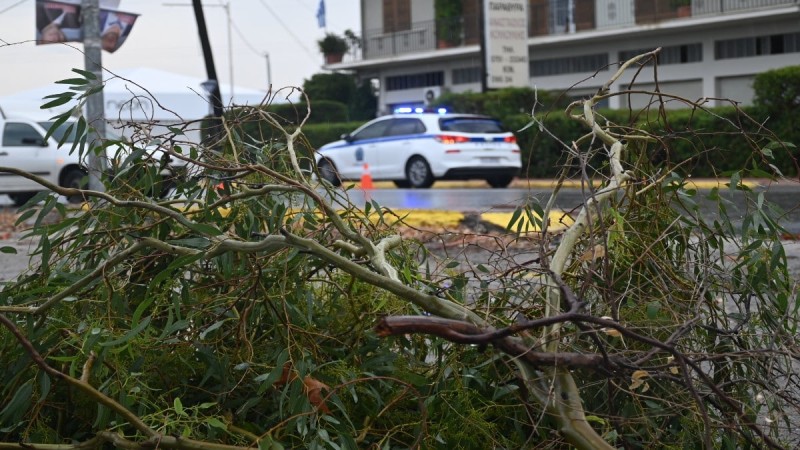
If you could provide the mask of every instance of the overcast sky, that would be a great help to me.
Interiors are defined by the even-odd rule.
[[[323,59],[315,42],[325,34],[325,29],[319,28],[316,16],[319,0],[236,0],[230,2],[232,29],[232,61],[235,86],[267,91],[267,60],[264,54],[269,52],[273,87],[302,85],[303,80],[320,71]],[[110,70],[140,67],[151,67],[205,79],[206,73],[191,0],[121,0],[119,10],[141,14],[127,40],[115,54],[103,53],[103,65]],[[0,0],[0,96],[42,86],[71,76],[71,67],[83,68],[82,44],[75,44],[76,49],[61,45],[35,45],[35,0]],[[218,76],[226,92],[230,82],[229,69],[228,32],[225,8],[219,7],[228,0],[204,0],[204,9]],[[349,28],[360,34],[360,0],[325,0],[328,31],[340,33]]]

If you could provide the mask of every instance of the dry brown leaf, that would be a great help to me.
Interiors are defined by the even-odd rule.
[[[594,246],[594,248],[586,251],[579,259],[584,262],[591,261],[605,257],[605,245],[598,244]]]
[[[309,376],[305,376],[302,381],[308,398],[310,403],[316,407],[323,413],[331,413],[324,401],[324,397],[322,393],[323,388],[328,392],[331,388],[324,383]],[[275,386],[281,386],[294,381],[298,378],[296,371],[292,369],[291,361],[284,364],[281,377],[275,382]]]
[[[330,387],[324,383],[309,376],[303,378],[303,383],[306,389],[306,393],[311,404],[318,408],[322,413],[331,413],[325,402],[322,393],[323,388],[324,389],[329,392]]]
[[[634,390],[638,388],[643,385],[644,386],[641,392],[645,392],[649,389],[649,385],[644,382],[644,379],[649,376],[649,372],[642,370],[635,370],[631,376],[632,383],[630,384],[629,389]]]

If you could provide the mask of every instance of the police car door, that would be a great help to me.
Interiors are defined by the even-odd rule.
[[[379,166],[374,169],[372,175],[377,178],[388,179],[405,179],[405,165],[411,155],[422,151],[419,145],[424,145],[423,136],[426,130],[424,125],[418,117],[395,118],[387,129],[385,141],[380,147]]]
[[[364,168],[363,165],[368,163],[372,176],[377,178],[377,174],[373,171],[379,166],[379,148],[382,144],[384,139],[384,134],[391,120],[386,120],[380,120],[367,125],[353,133],[348,140],[349,144],[342,152],[342,158],[344,162],[338,169],[342,178],[347,179],[360,179]]]

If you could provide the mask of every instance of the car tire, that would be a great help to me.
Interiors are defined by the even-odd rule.
[[[507,175],[503,176],[497,176],[491,177],[486,179],[487,183],[493,188],[505,188],[509,186],[513,179],[513,176]]]
[[[87,175],[84,171],[76,168],[72,168],[67,170],[61,177],[61,187],[83,189],[87,187],[84,179]],[[75,204],[84,202],[85,198],[81,195],[67,196],[68,203]]]
[[[337,187],[341,185],[341,180],[337,171],[335,167],[332,162],[326,159],[322,159],[317,165],[318,172],[321,179],[326,181],[332,185],[332,186]]]
[[[411,188],[429,188],[435,181],[429,164],[425,159],[419,156],[413,156],[406,164],[406,181]]]
[[[393,182],[397,188],[410,188],[411,186],[411,184],[406,180],[393,180]]]
[[[35,196],[37,192],[18,192],[16,193],[12,193],[8,194],[9,198],[11,199],[13,203],[17,208],[22,206]]]

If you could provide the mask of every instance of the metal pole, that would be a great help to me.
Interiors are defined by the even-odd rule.
[[[101,89],[89,96],[86,102],[86,115],[89,126],[87,140],[89,144],[87,153],[89,178],[89,190],[104,191],[104,187],[100,178],[106,169],[106,161],[103,155],[96,154],[94,149],[100,146],[105,136],[104,95]],[[81,12],[84,49],[84,58],[85,70],[94,74],[96,78],[93,84],[102,84],[103,80],[102,67],[102,54],[99,18],[99,0],[82,0]]]
[[[228,55],[229,74],[230,82],[230,102],[233,102],[234,94],[234,78],[233,57],[232,34],[232,22],[230,8],[230,0],[223,5],[225,9],[227,19]]]
[[[488,82],[487,84],[488,73],[486,40],[486,30],[485,21],[486,16],[484,8],[485,8],[485,0],[479,0],[479,27],[480,37],[481,83],[481,92],[485,94],[488,90]]]
[[[270,57],[269,52],[265,53],[266,62],[267,80],[267,86],[268,90],[271,90],[272,83],[271,74]]]
[[[201,0],[193,0],[192,3],[196,19],[200,39],[203,52],[208,79],[214,82],[210,94],[213,113],[214,117],[208,138],[211,145],[218,145],[221,134],[221,118],[223,114],[223,107],[220,90],[209,39],[203,12]]]

